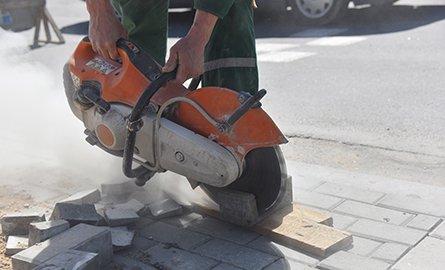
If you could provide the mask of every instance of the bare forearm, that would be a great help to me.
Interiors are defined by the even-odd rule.
[[[86,0],[87,9],[90,15],[90,17],[97,16],[101,13],[114,13],[113,8],[109,0]]]
[[[202,44],[206,45],[209,40],[212,33],[215,25],[218,19],[218,17],[210,13],[200,10],[196,10],[194,21],[190,29],[189,34],[190,35],[194,37],[196,41]]]

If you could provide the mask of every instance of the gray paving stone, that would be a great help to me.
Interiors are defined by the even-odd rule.
[[[223,263],[220,264],[214,268],[211,269],[213,270],[239,270],[243,269],[229,264]]]
[[[441,222],[441,219],[437,217],[430,216],[422,214],[419,214],[411,220],[407,225],[407,227],[409,227],[422,230],[429,231],[434,227]]]
[[[74,250],[68,250],[57,255],[32,270],[95,270],[100,269],[100,265],[98,257],[98,254]]]
[[[317,268],[314,268],[309,266],[292,260],[288,260],[281,258],[265,268],[263,269],[266,270],[317,270]]]
[[[325,181],[315,178],[306,176],[294,175],[292,175],[293,179],[292,184],[293,188],[298,189],[302,189],[306,190],[311,191],[324,183],[325,183]]]
[[[160,222],[157,222],[147,226],[139,231],[140,234],[145,237],[159,242],[172,244],[182,249],[188,250],[198,246],[211,238],[207,235],[174,226]]]
[[[328,212],[331,216],[333,220],[333,227],[341,230],[345,230],[347,228],[359,219],[357,218],[348,216],[337,213],[331,212],[330,213]]]
[[[82,204],[82,205],[67,203],[56,203],[56,204],[51,215],[50,220],[65,220],[69,222],[70,226],[74,226],[80,223],[84,223],[92,225],[97,225],[103,218],[99,215],[98,215],[94,205],[92,204]]]
[[[348,186],[327,182],[313,190],[316,192],[343,198],[366,203],[373,204],[385,195],[384,193],[378,192],[363,189],[355,188],[357,187]]]
[[[159,243],[151,239],[149,239],[141,235],[137,232],[136,231],[131,247],[128,249],[132,251],[137,250],[146,250],[158,244],[160,244]]]
[[[42,213],[29,212],[23,211],[25,212],[10,213],[5,215],[1,218],[0,222],[2,226],[2,233],[7,236],[12,235],[27,235],[29,231],[29,224],[33,222],[39,222],[45,220],[45,215]]]
[[[392,194],[388,194],[380,201],[379,201],[377,205],[384,207],[393,209],[417,214],[418,213],[439,217],[445,217],[445,207],[442,207],[442,205],[434,202],[423,199],[410,196],[405,196]]]
[[[117,270],[159,270],[159,268],[156,268],[145,263],[137,260],[132,257],[125,256],[118,254],[114,254],[113,257],[112,262],[104,269]]]
[[[204,256],[210,257],[216,260],[231,264],[244,269],[261,269],[278,259],[278,257],[265,253],[243,246],[239,245],[226,241],[218,239],[212,239],[212,240],[202,245],[194,250]]]
[[[246,244],[259,236],[259,234],[248,230],[241,227],[237,226],[208,217],[207,217],[190,225],[187,229],[202,233],[221,239],[233,242],[239,244]]]
[[[183,212],[183,207],[170,198],[168,198],[164,199],[158,200],[148,205],[149,210],[150,209],[151,213],[154,217],[161,218],[175,216],[181,215]]]
[[[318,208],[329,210],[333,208],[343,201],[343,199],[327,195],[314,192],[311,192],[299,189],[294,189],[293,192],[293,198],[295,202],[300,203]]]
[[[104,265],[109,263],[113,254],[112,250],[111,235],[108,228],[92,226],[85,224],[79,224],[43,242],[37,244],[12,256],[13,269],[29,270],[41,264],[60,253],[64,252],[70,249],[74,249],[87,252],[98,253],[100,264]]]
[[[273,242],[266,238],[262,236],[249,243],[247,246],[252,248],[269,254],[277,257],[284,258],[287,260],[291,260],[303,263],[311,266],[315,266],[319,263],[318,259],[310,256],[301,252],[284,246]]]
[[[146,207],[144,204],[135,199],[131,199],[124,203],[116,204],[115,204],[110,207],[116,209],[128,210],[132,210],[138,214],[139,215],[143,215]]]
[[[401,225],[409,219],[413,218],[413,215],[406,213],[380,207],[360,202],[350,201],[345,201],[336,207],[333,211],[358,217],[370,219],[386,223],[397,225]]]
[[[114,251],[123,250],[121,249],[129,248],[132,244],[135,234],[135,232],[131,231],[129,231],[127,227],[113,227],[111,228],[110,228],[112,243]]]
[[[335,270],[385,270],[389,268],[390,264],[377,260],[350,253],[343,251],[339,251],[321,262],[318,266],[324,269]]]
[[[444,240],[445,240],[445,222],[442,222],[439,226],[430,233],[430,236]]]
[[[196,222],[203,219],[204,217],[200,214],[192,212],[190,213],[186,213],[181,216],[177,217],[171,217],[163,219],[162,222],[166,223],[179,227],[184,228],[188,227],[191,223]]]
[[[72,195],[67,198],[60,201],[59,202],[69,203],[76,204],[94,204],[100,201],[101,197],[100,193],[98,189],[91,189],[93,190],[88,190],[79,192]]]
[[[392,269],[395,270],[436,270],[443,269],[445,264],[445,241],[431,237],[427,237],[415,247],[412,249],[395,264]]]
[[[140,219],[140,217],[135,211],[128,209],[105,209],[104,213],[106,222],[108,225],[113,227],[118,226],[123,226],[135,223]]]
[[[12,235],[8,237],[5,249],[5,255],[10,256],[11,256],[20,252],[27,248],[28,248],[28,238],[26,235],[20,236],[12,236]]]
[[[347,250],[350,253],[357,254],[355,255],[367,256],[370,254],[379,247],[383,243],[360,237],[354,236],[353,237],[353,243],[351,248]]]
[[[398,260],[410,247],[405,245],[394,243],[385,243],[377,249],[371,256],[373,258],[381,260],[386,262],[392,264]]]
[[[139,258],[140,260],[145,258],[148,259],[149,263],[159,269],[191,270],[202,269],[202,270],[211,269],[220,263],[212,258],[205,257],[169,246],[169,245],[160,244],[152,248],[151,248],[144,252],[144,258]]]
[[[348,228],[349,232],[355,235],[360,236],[371,239],[384,242],[393,242],[412,246],[419,242],[427,233],[427,232],[415,229],[403,227],[365,219],[361,219]]]
[[[35,244],[46,240],[70,228],[68,221],[64,220],[54,220],[50,221],[46,221],[29,224],[29,247]]]

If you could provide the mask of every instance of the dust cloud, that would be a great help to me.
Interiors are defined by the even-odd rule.
[[[29,49],[29,41],[23,35],[0,30],[0,98],[2,102],[0,112],[0,186],[11,187],[18,192],[26,191],[42,201],[51,197],[51,190],[68,194],[91,188],[99,188],[101,183],[111,183],[129,180],[122,173],[121,159],[110,155],[95,147],[90,146],[84,139],[83,130],[83,125],[71,112],[64,93],[62,78],[62,66],[58,76],[54,76],[54,71],[42,61],[33,60],[32,53],[38,53]],[[145,185],[145,189],[150,200],[156,200],[169,195],[181,204],[189,204],[192,200],[207,204],[209,201],[203,193],[193,191],[184,177],[171,173],[162,173],[157,175]],[[47,188],[46,192],[32,193],[37,188]]]

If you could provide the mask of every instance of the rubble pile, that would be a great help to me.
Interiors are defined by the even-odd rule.
[[[111,262],[114,253],[131,247],[135,234],[136,224],[144,217],[159,218],[182,214],[182,207],[170,198],[166,198],[153,202],[146,201],[144,190],[135,186],[133,182],[128,181],[116,184],[101,184],[101,192],[97,189],[79,192],[55,204],[50,217],[38,212],[32,212],[28,209],[24,212],[7,214],[1,218],[2,232],[7,241],[5,255],[12,257],[13,270],[91,270],[106,269]]]

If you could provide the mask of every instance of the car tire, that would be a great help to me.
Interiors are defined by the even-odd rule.
[[[327,24],[343,16],[346,11],[348,6],[349,0],[288,0],[289,5],[291,6],[293,15],[299,24],[311,26],[318,26]]]

